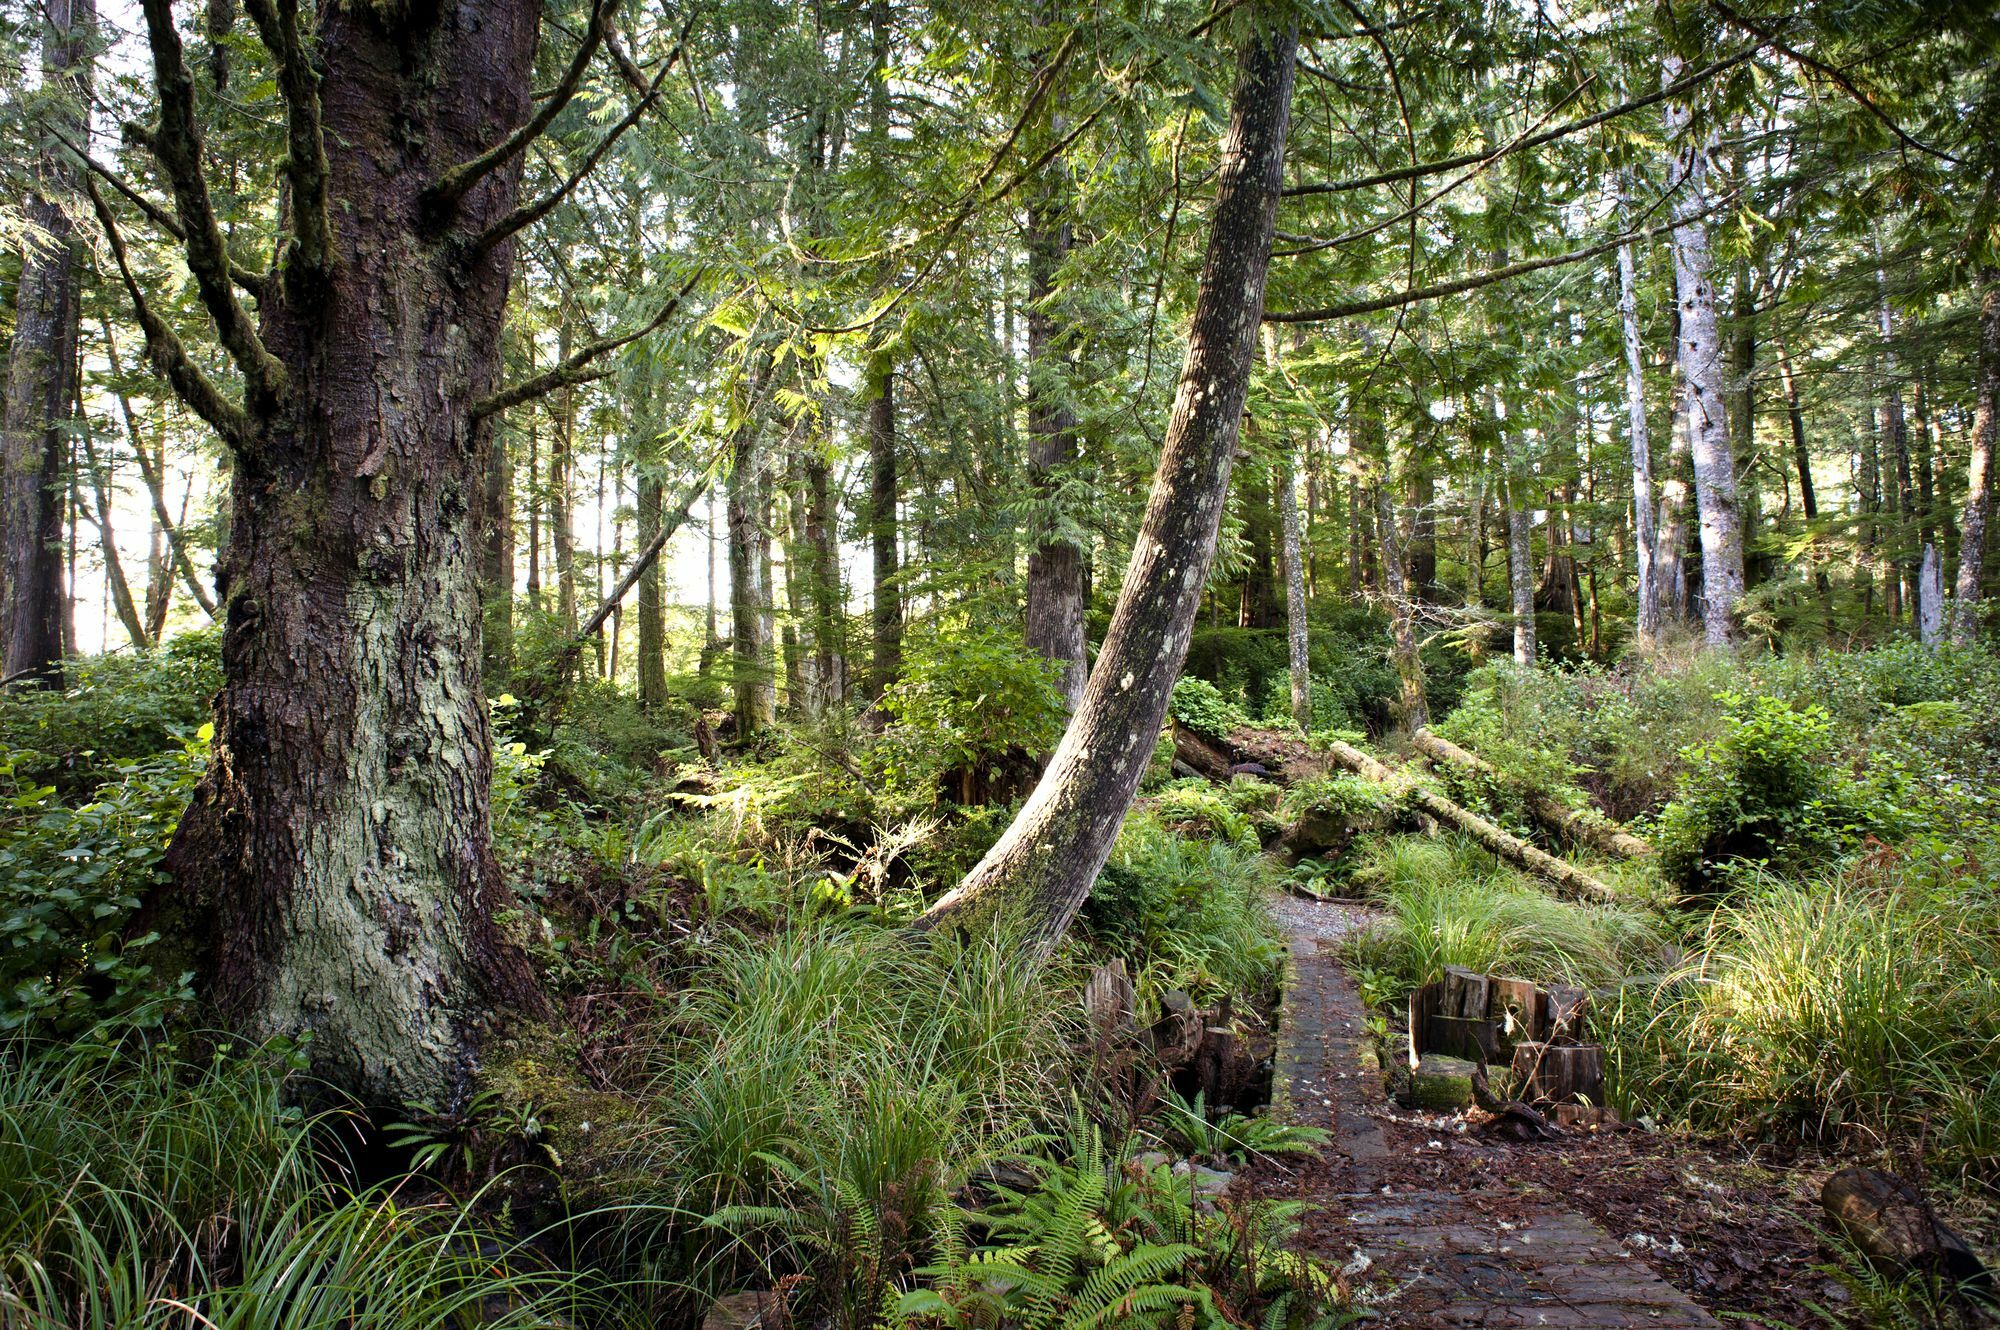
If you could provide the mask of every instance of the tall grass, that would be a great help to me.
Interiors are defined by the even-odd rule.
[[[1405,988],[1441,979],[1449,965],[1537,980],[1597,986],[1658,964],[1664,937],[1656,920],[1643,912],[1614,905],[1583,905],[1557,900],[1464,839],[1398,837],[1379,840],[1369,846],[1355,876],[1387,917],[1354,945],[1359,964],[1391,975]]]
[[[819,921],[769,936],[728,939],[656,1036],[656,1082],[647,1096],[653,1124],[623,1163],[622,1218],[605,1240],[607,1261],[659,1288],[663,1313],[727,1289],[802,1277],[821,1301],[815,1312],[842,1324],[872,1323],[890,1289],[932,1245],[956,1194],[985,1168],[1027,1144],[1046,1105],[1063,1102],[1072,1086],[1071,1003],[1046,969],[999,937],[915,940],[898,931],[849,922]]]
[[[1928,1134],[1950,1162],[1968,1174],[2000,1182],[2000,1127],[1985,1091],[2000,1084],[2000,939],[1989,885],[1931,878],[1907,864],[1854,869],[1812,884],[1763,879],[1713,914],[1700,949],[1651,1001],[1621,1011],[1613,1042],[1619,1091],[1633,1105],[1705,1128],[1756,1126],[1785,1134],[1874,1145],[1898,1135]]]
[[[420,1330],[468,1325],[545,1326],[586,1312],[616,1326],[609,1291],[576,1274],[551,1269],[530,1246],[475,1222],[473,1206],[410,1201],[385,1191],[351,1191],[314,1151],[314,1121],[286,1106],[285,1084],[293,1068],[283,1049],[220,1050],[204,1064],[189,1064],[173,1046],[134,1039],[39,1048],[18,1041],[0,1053],[0,1324],[32,1330],[85,1326],[110,1330],[261,1330]]]

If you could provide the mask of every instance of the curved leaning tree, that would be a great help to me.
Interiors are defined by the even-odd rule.
[[[1069,726],[1040,781],[1008,829],[958,887],[937,902],[919,921],[925,929],[1005,920],[1048,947],[1068,927],[1108,857],[1160,733],[1173,684],[1180,673],[1217,540],[1257,341],[1281,185],[1298,35],[1291,19],[1273,4],[1252,15],[1240,58],[1206,254],[1172,415],[1145,515],[1103,646]]]
[[[155,366],[228,447],[233,469],[231,534],[220,565],[225,685],[216,702],[212,761],[169,851],[170,882],[147,907],[148,921],[181,948],[217,1018],[253,1037],[306,1036],[314,1075],[368,1102],[455,1110],[466,1099],[480,1035],[497,1012],[539,1007],[532,969],[495,920],[507,897],[490,843],[491,740],[480,675],[479,502],[496,412],[580,377],[585,361],[631,339],[604,338],[526,385],[499,384],[501,336],[516,234],[552,210],[581,172],[538,199],[521,198],[522,155],[568,103],[599,46],[615,48],[610,0],[599,0],[560,84],[537,104],[531,78],[542,23],[539,0],[298,5],[296,0],[248,0],[247,9],[274,64],[286,119],[285,202],[270,271],[246,271],[224,238],[211,202],[195,89],[170,0],[142,2],[160,117],[147,136],[172,206],[155,205],[96,166],[89,192]],[[214,379],[153,306],[132,268],[114,202],[122,195],[179,244],[235,383]],[[660,90],[634,78],[633,111],[606,135],[628,128]]]

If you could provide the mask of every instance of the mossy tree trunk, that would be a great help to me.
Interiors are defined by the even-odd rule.
[[[4,428],[0,430],[0,578],[0,623],[5,625],[3,675],[61,687],[64,642],[63,491],[76,406],[82,245],[71,217],[77,170],[58,152],[48,153],[21,211],[41,239],[24,250],[15,296],[14,325],[5,386]],[[67,102],[54,112],[63,137],[73,142],[82,139],[83,103],[89,92],[89,36],[96,20],[91,0],[48,0],[42,35],[44,81]],[[107,557],[115,559],[106,528]]]
[[[1253,10],[1244,42],[1185,362],[1152,491],[1107,635],[1084,696],[1041,780],[1004,835],[959,885],[922,916],[920,928],[1000,921],[1052,946],[1076,914],[1108,856],[1161,731],[1172,686],[1181,670],[1219,533],[1259,326],[1281,182],[1297,41],[1296,29]]]
[[[1982,274],[1983,292],[1980,309],[1975,411],[1968,465],[1966,500],[1960,522],[1959,560],[1954,587],[1951,634],[1960,643],[1970,643],[1976,630],[1991,503],[1993,460],[1997,419],[2000,415],[2000,271],[1989,269]]]
[[[170,0],[143,0],[162,112],[152,140],[175,201],[197,290],[244,388],[240,405],[211,381],[163,320],[148,312],[101,196],[96,201],[158,367],[233,450],[232,524],[222,563],[225,684],[216,702],[212,761],[167,854],[171,884],[148,911],[164,932],[193,948],[203,993],[223,1021],[253,1037],[305,1036],[313,1075],[372,1104],[457,1109],[468,1099],[481,1034],[510,1011],[540,1006],[529,963],[497,921],[509,898],[490,844],[491,742],[481,676],[481,534],[475,526],[496,419],[480,402],[496,391],[521,159],[517,151],[487,165],[458,198],[438,202],[439,163],[474,161],[529,119],[539,5],[528,1],[322,7],[305,33],[291,7],[253,0],[252,14],[275,58],[287,120],[288,228],[254,320],[243,307],[209,200],[191,85]]]

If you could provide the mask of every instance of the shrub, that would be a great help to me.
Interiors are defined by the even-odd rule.
[[[1723,737],[1683,754],[1688,770],[1677,798],[1662,811],[1656,842],[1662,870],[1673,880],[1691,887],[1709,887],[1734,860],[1756,864],[1809,865],[1849,848],[1880,821],[1865,810],[1863,795],[1834,762],[1831,718],[1824,709],[1813,705],[1798,711],[1773,697],[1726,697],[1727,721]]]
[[[1083,911],[1083,922],[1095,947],[1136,963],[1141,986],[1153,992],[1180,988],[1197,995],[1256,994],[1270,990],[1282,960],[1282,948],[1266,902],[1267,864],[1251,849],[1221,840],[1188,840],[1170,832],[1151,814],[1138,811],[1128,818]]]
[[[905,797],[930,797],[945,772],[981,771],[1008,757],[1049,752],[1060,738],[1069,717],[1058,684],[1058,666],[1020,643],[1018,635],[1000,630],[958,627],[915,635],[906,640],[902,674],[884,695],[883,706],[897,722],[877,758],[891,785]]]
[[[0,749],[11,753],[14,778],[31,784],[52,786],[62,798],[88,797],[101,786],[119,778],[119,767],[179,749],[209,720],[212,699],[221,686],[220,630],[211,628],[181,633],[154,650],[73,658],[65,662],[67,685],[63,690],[18,689],[0,693]]]
[[[0,755],[0,788],[8,788],[8,814],[0,823],[0,1006],[0,1029],[36,1028],[46,1033],[74,1033],[110,1017],[157,1016],[156,998],[183,994],[187,976],[155,973],[149,957],[156,935],[128,936],[127,926],[145,895],[161,880],[159,864],[207,759],[207,727],[176,751],[123,762],[91,798],[72,807],[58,803],[53,787],[22,782],[13,755]]]
[[[1213,683],[1191,676],[1184,676],[1175,682],[1169,701],[1169,714],[1175,722],[1200,735],[1216,740],[1224,739],[1232,728],[1247,724],[1248,718],[1241,708],[1224,697]]]

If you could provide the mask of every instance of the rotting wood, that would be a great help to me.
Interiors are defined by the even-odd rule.
[[[1453,763],[1495,780],[1521,792],[1529,812],[1549,831],[1594,849],[1628,859],[1640,859],[1652,855],[1651,844],[1608,821],[1570,808],[1551,796],[1499,771],[1479,756],[1443,738],[1428,728],[1421,728],[1412,735],[1413,745],[1428,757]]]
[[[1547,880],[1564,893],[1583,900],[1612,900],[1618,894],[1607,884],[1592,875],[1537,848],[1423,786],[1412,784],[1403,792],[1408,801],[1418,811],[1461,830],[1501,858]],[[1378,783],[1390,783],[1394,773],[1385,765],[1355,747],[1338,740],[1329,740],[1328,751],[1342,766]]]

